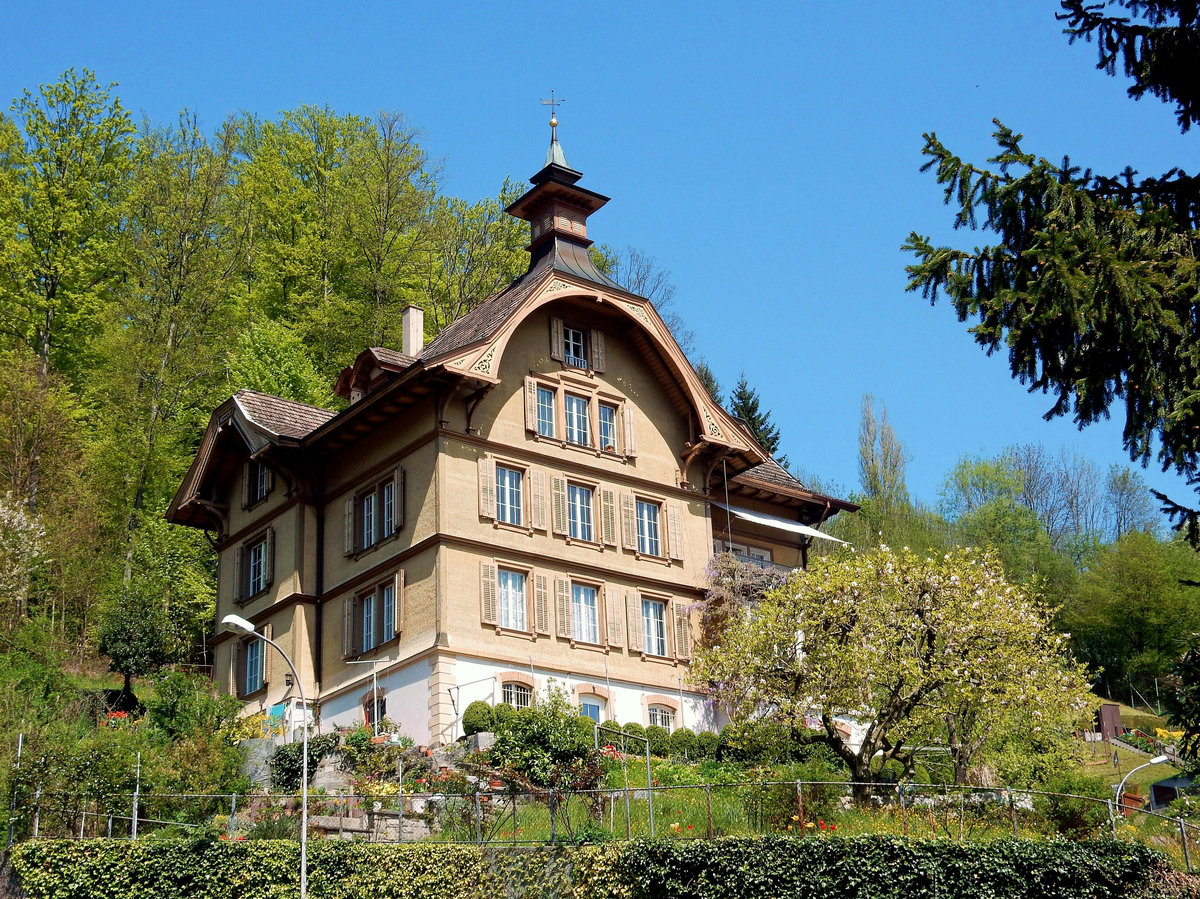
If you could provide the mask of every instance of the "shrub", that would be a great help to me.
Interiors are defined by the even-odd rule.
[[[497,726],[502,721],[507,719],[516,713],[516,708],[507,702],[502,702],[495,705],[492,710],[493,714],[493,727]]]
[[[697,735],[697,746],[696,750],[698,758],[708,760],[716,760],[718,755],[719,737],[715,732],[706,730],[701,732]]]
[[[670,748],[670,732],[665,728],[658,725],[651,725],[645,729],[645,735],[649,742],[650,751],[652,755],[660,757],[665,757],[669,754]]]
[[[462,716],[462,723],[464,734],[468,737],[477,733],[494,730],[494,714],[492,709],[485,701],[477,700],[468,705]]]
[[[272,785],[277,790],[287,793],[294,793],[300,790],[302,767],[302,742],[295,742],[278,746],[273,754],[269,763]],[[310,781],[317,767],[324,757],[337,750],[339,746],[338,734],[332,733],[308,738],[308,773]]]
[[[623,732],[634,736],[641,737],[646,736],[646,729],[636,722],[630,722],[622,726]]]
[[[538,786],[564,787],[574,789],[591,789],[599,781],[600,773],[599,756],[594,747],[592,720],[578,715],[565,695],[558,691],[551,691],[547,697],[497,722],[495,726],[496,742],[486,754],[491,764],[504,768]]]
[[[1111,799],[1112,793],[1105,781],[1077,773],[1068,773],[1053,779],[1042,785],[1042,789],[1048,794],[1074,794],[1070,795],[1040,795],[1035,797],[1034,803],[1035,811],[1055,827],[1058,834],[1073,840],[1084,840],[1098,836],[1109,827],[1108,806],[1103,800]]]
[[[699,757],[698,751],[698,739],[695,733],[686,728],[680,728],[670,734],[670,750],[673,755],[681,756],[694,761]]]

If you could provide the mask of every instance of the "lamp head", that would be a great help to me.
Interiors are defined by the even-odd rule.
[[[222,617],[221,624],[224,629],[229,631],[246,635],[255,635],[256,633],[254,625],[246,619],[234,614],[230,614]]]
[[[1165,763],[1169,761],[1169,757],[1166,754],[1153,757],[1150,761],[1153,764],[1160,764]]]

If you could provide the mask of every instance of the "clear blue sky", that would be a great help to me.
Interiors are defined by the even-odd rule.
[[[563,99],[560,134],[570,164],[585,173],[583,184],[614,198],[591,222],[591,237],[611,245],[637,247],[673,274],[680,311],[696,332],[698,347],[725,386],[744,370],[785,434],[784,450],[798,466],[850,491],[857,483],[856,439],[861,397],[870,392],[882,400],[911,456],[908,484],[918,498],[933,503],[945,474],[963,453],[995,453],[1013,442],[1077,447],[1102,468],[1124,461],[1117,420],[1079,433],[1069,421],[1042,422],[1049,401],[1010,380],[1004,357],[985,357],[945,305],[934,308],[904,289],[906,257],[898,250],[910,230],[948,238],[950,217],[931,175],[920,175],[922,131],[934,130],[959,156],[981,162],[990,154],[993,116],[1026,135],[1026,149],[1112,173],[1129,164],[1149,174],[1180,164],[1195,170],[1195,138],[1180,136],[1169,109],[1154,100],[1128,101],[1123,80],[1096,72],[1093,45],[1066,45],[1053,0],[895,3],[662,4],[486,3],[69,3],[51,2],[0,8],[0,98],[56,79],[68,66],[92,68],[136,114],[161,123],[190,107],[209,128],[244,109],[265,117],[306,102],[360,114],[399,109],[423,132],[426,149],[444,162],[443,190],[470,200],[495,193],[506,176],[524,179],[541,166],[548,136],[542,99],[554,88]],[[1143,474],[1151,484],[1187,497],[1188,489],[1153,466]]]

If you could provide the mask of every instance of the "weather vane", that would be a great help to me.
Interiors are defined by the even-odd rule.
[[[555,97],[555,92],[552,88],[550,99],[542,98],[540,102],[544,105],[552,107],[552,116],[550,123],[552,129],[556,127],[558,123],[556,114],[558,106],[566,101]]]

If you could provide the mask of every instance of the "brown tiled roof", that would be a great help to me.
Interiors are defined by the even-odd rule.
[[[416,357],[411,356],[385,347],[372,347],[371,350],[378,362],[389,367],[393,367],[398,371],[402,371],[417,361]]]
[[[795,478],[774,460],[768,460],[735,476],[732,480],[758,482],[773,486],[780,486],[792,489],[808,490],[808,488]]]
[[[297,439],[302,438],[335,416],[336,412],[242,388],[236,392],[235,398],[254,423],[279,436]]]
[[[527,273],[504,289],[488,298],[465,315],[455,320],[442,329],[434,339],[422,349],[419,358],[425,360],[448,354],[490,338],[525,299],[529,297],[544,271],[535,269]]]

